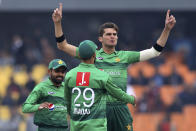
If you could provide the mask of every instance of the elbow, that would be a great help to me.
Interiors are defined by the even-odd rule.
[[[63,47],[61,43],[57,43],[57,47],[59,50],[63,50]]]
[[[27,112],[23,106],[22,107],[22,113],[27,113]]]

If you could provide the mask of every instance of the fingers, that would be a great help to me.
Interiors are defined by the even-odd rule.
[[[60,14],[59,13],[59,9],[57,7],[54,11],[54,15]]]
[[[39,109],[48,108],[51,103],[47,102],[43,102],[45,103],[40,104]]]
[[[168,21],[170,22],[168,23],[176,23],[175,17],[172,15],[170,16]]]
[[[59,11],[62,12],[63,5],[61,4],[63,3],[59,3]]]
[[[166,19],[169,19],[170,11],[170,9],[167,10]]]
[[[167,23],[176,23],[175,17],[172,15],[170,17],[170,10],[169,8],[166,15],[166,19]]]

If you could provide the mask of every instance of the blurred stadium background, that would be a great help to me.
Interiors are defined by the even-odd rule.
[[[116,23],[120,29],[117,50],[134,50],[139,51],[151,47],[156,41],[161,32],[164,27],[165,14],[167,9],[170,8],[172,13],[176,17],[177,23],[175,27],[172,31],[166,46],[161,56],[152,60],[131,65],[128,69],[128,92],[135,94],[138,100],[136,109],[129,105],[134,121],[134,131],[195,131],[196,129],[196,68],[196,16],[196,1],[192,0],[151,0],[145,1],[139,0],[135,1],[121,0],[110,0],[106,1],[102,0],[97,1],[87,0],[65,0],[61,1],[49,0],[0,0],[0,95],[0,131],[35,131],[36,127],[33,124],[33,114],[21,114],[21,106],[24,101],[35,85],[47,77],[47,66],[49,61],[54,58],[60,58],[65,60],[68,64],[69,70],[77,65],[79,61],[68,56],[57,49],[54,37],[54,29],[51,17],[53,10],[57,7],[59,2],[63,2],[64,7],[63,20],[63,30],[68,41],[77,45],[81,41],[87,39],[93,40],[101,47],[97,39],[98,35],[98,28],[100,24],[109,21]]]

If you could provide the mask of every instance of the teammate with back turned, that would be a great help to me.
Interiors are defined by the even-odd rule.
[[[80,43],[79,49],[80,57],[82,62],[75,68],[69,71],[66,76],[65,81],[65,97],[67,101],[67,110],[70,117],[70,127],[71,131],[107,131],[106,107],[106,100],[108,95],[111,95],[119,101],[121,101],[125,103],[129,103],[135,105],[135,97],[127,94],[111,82],[111,78],[108,74],[103,71],[101,71],[95,67],[94,63],[96,56],[95,52],[97,46],[91,40],[86,40]]]
[[[118,36],[118,26],[111,22],[107,22],[100,26],[98,39],[102,44],[102,48],[96,51],[96,55],[95,66],[100,69],[106,72],[111,76],[112,80],[116,86],[126,92],[127,80],[127,68],[130,64],[151,59],[160,55],[167,41],[169,35],[176,22],[174,15],[170,15],[170,10],[168,10],[166,14],[165,22],[165,26],[160,36],[157,41],[152,47],[152,48],[141,51],[116,51],[115,48],[117,44]],[[130,113],[126,103],[118,101],[118,100],[108,95],[107,100],[107,127],[108,131],[121,131],[134,130],[132,125],[133,121]],[[61,22],[62,18],[62,4],[60,4],[59,8],[56,8],[53,13],[52,16],[55,28],[55,34],[58,48],[68,54],[75,57],[79,58],[80,54],[79,53],[78,48],[67,42],[63,34]]]

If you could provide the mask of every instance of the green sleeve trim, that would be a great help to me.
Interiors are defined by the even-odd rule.
[[[80,59],[79,54],[79,48],[77,46],[76,51],[76,53],[75,58]]]

